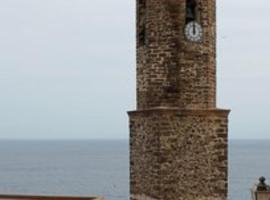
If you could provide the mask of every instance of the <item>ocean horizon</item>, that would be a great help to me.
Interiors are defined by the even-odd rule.
[[[0,140],[0,194],[49,195],[94,196],[101,196],[109,200],[125,200],[129,199],[129,141],[125,139],[118,140],[114,139],[89,139],[85,140]],[[250,189],[260,176],[264,176],[270,181],[270,159],[268,155],[270,154],[270,140],[250,140],[234,139],[229,141],[229,200],[244,200],[251,199],[250,193]]]

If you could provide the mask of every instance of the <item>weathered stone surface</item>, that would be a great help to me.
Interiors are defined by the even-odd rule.
[[[178,107],[191,109],[200,108],[214,108],[216,101],[216,67],[216,51],[215,47],[216,43],[216,34],[215,30],[216,26],[215,17],[215,0],[198,0],[200,11],[200,22],[203,27],[204,36],[202,43],[193,43],[186,40],[184,34],[186,10],[186,0],[137,0],[137,83],[137,99],[138,109],[145,109],[151,107],[167,106],[168,107]],[[144,42],[140,39],[144,32]]]
[[[137,0],[137,111],[129,112],[130,120],[130,180],[131,200],[227,200],[227,152],[228,110],[216,109],[216,37],[215,0],[197,0],[199,13],[198,20],[203,28],[203,40],[198,43],[190,42],[185,39],[184,32],[186,21],[186,4],[187,0]]]
[[[158,109],[159,108],[145,111],[130,112],[131,164],[131,194],[137,196],[144,195],[154,199],[162,200],[166,199],[177,200],[200,200],[205,199],[210,200],[214,199],[221,200],[225,200],[227,192],[227,121],[228,110],[198,110]],[[141,200],[141,198],[133,198],[137,200]]]

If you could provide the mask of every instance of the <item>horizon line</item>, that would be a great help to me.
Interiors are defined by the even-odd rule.
[[[0,141],[92,141],[112,141],[123,140],[127,141],[130,139],[128,138],[0,138]],[[228,141],[239,140],[259,140],[270,140],[270,138],[229,138]]]

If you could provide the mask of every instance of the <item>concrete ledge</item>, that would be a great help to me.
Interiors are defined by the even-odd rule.
[[[210,116],[208,115],[228,116],[230,112],[230,110],[228,109],[190,109],[184,109],[168,107],[158,107],[154,108],[142,110],[129,111],[128,114],[129,116],[133,115],[150,114],[154,113],[158,113],[162,114],[163,113],[167,113],[176,114],[180,116],[193,115],[199,115],[203,116],[205,115]]]
[[[45,196],[27,195],[0,195],[0,200],[104,200],[103,198],[99,197],[87,197],[69,196]]]

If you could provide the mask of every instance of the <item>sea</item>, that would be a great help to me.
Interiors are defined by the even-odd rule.
[[[0,194],[52,195],[91,196],[101,196],[108,200],[129,200],[129,142],[126,140],[89,140],[81,141],[77,141],[0,141]],[[251,200],[250,189],[257,181],[260,176],[264,176],[270,180],[270,140],[231,140],[229,143],[229,200]]]

